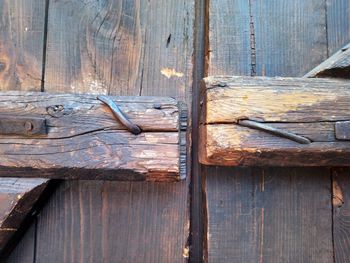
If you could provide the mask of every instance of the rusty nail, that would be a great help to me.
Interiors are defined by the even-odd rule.
[[[30,121],[26,121],[24,125],[25,129],[25,130],[29,132],[33,130],[33,125]]]

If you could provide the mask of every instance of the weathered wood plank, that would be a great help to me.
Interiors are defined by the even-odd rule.
[[[350,77],[350,43],[349,43],[337,52],[322,63],[312,70],[305,75],[304,77],[329,77],[349,79]]]
[[[209,262],[334,262],[331,248],[332,240],[332,219],[331,212],[330,175],[321,169],[295,169],[296,173],[292,175],[291,168],[266,169],[209,167],[205,174],[206,182],[204,187],[206,198],[207,228],[210,232],[207,241],[206,257]],[[247,75],[290,76],[302,76],[311,68],[322,62],[322,58],[327,57],[324,3],[318,0],[302,1],[304,0],[286,1],[273,0],[265,1],[210,0],[209,5],[209,23],[218,33],[216,39],[209,34],[210,56],[216,57],[217,62],[209,60],[207,67],[208,75],[242,75],[242,71]],[[268,191],[263,191],[263,200],[259,201],[259,190],[263,176],[269,178]],[[240,60],[238,55],[232,56],[228,62],[227,56],[243,49],[250,50],[245,61]],[[262,210],[256,207],[255,202],[264,203],[264,230],[260,231]],[[242,25],[234,20],[250,15],[250,23]],[[223,28],[237,29],[231,34],[221,34]],[[236,16],[225,16],[233,10],[241,10]],[[219,55],[218,50],[227,50],[226,56]],[[314,210],[314,205],[319,205],[320,213]],[[222,8],[211,10],[214,5]],[[240,43],[238,48],[232,43]],[[309,209],[315,211],[309,215]],[[312,189],[313,195],[306,188]],[[315,231],[315,227],[322,226]]]
[[[348,43],[350,39],[350,2],[347,0],[326,0],[327,22],[328,54],[330,55],[334,54],[340,48]]]
[[[350,185],[349,174],[349,169],[339,168],[333,171],[333,179],[332,183],[333,187],[333,224],[334,246],[334,250],[335,262],[347,262],[349,258],[350,250],[350,194],[349,190]]]
[[[0,259],[0,262],[7,263],[20,263],[31,262],[35,262],[35,242],[32,242],[35,240],[35,236],[36,228],[34,223],[26,232],[25,236],[22,238],[16,247],[11,253],[11,255],[7,258]]]
[[[3,252],[2,250],[5,246],[13,234],[17,231],[21,224],[23,220],[31,210],[32,206],[37,200],[42,192],[45,188],[47,184],[47,179],[31,179],[23,180],[15,178],[1,178],[0,185],[0,253]]]
[[[209,77],[204,80],[203,89],[202,123],[200,127],[201,141],[200,161],[205,164],[233,166],[242,165],[307,166],[327,166],[331,165],[350,166],[350,141],[340,140],[340,125],[350,119],[350,114],[347,110],[350,106],[350,83],[343,81],[295,78],[235,77]],[[275,134],[270,131],[245,126],[244,120],[252,120],[253,124],[266,125],[277,130]],[[277,134],[281,131],[288,132],[289,135]],[[299,138],[304,140],[299,142]],[[274,98],[269,100],[265,98]]]
[[[59,1],[51,1],[49,9],[47,58],[45,80],[45,91],[51,91],[89,93],[103,93],[117,95],[149,95],[172,96],[182,100],[190,98],[190,88],[192,69],[191,59],[192,55],[192,14],[188,13],[193,7],[193,1],[169,1],[161,5],[152,1],[84,1],[67,1],[63,3]],[[157,93],[151,92],[157,90]]]
[[[40,91],[41,87],[42,75],[43,46],[45,19],[45,0],[21,0],[17,1],[3,0],[0,3],[0,12],[1,16],[0,23],[0,91],[13,90],[25,90]],[[0,178],[0,216],[1,220],[0,233],[0,247],[3,248],[9,238],[11,238],[15,231],[31,209],[31,207],[40,195],[48,180],[37,179]],[[29,262],[33,260],[33,253],[28,254],[22,251],[21,256],[17,257],[18,261]]]
[[[210,175],[207,180],[208,185],[206,193],[209,199],[207,206],[209,214],[209,222],[207,236],[209,243],[208,262],[304,262],[331,262],[332,256],[332,241],[325,233],[331,233],[331,204],[329,200],[329,188],[323,187],[330,184],[329,171],[324,169],[296,168],[285,169],[281,168],[268,168],[262,169],[238,168],[234,169],[226,168],[211,167],[206,170]],[[327,256],[319,258],[320,245]],[[317,245],[315,241],[321,238]]]
[[[176,100],[168,97],[121,97],[117,99],[110,97],[130,119],[135,124],[143,131],[137,135],[132,134],[115,118],[109,107],[92,95],[80,95],[37,93],[8,92],[0,94],[0,110],[3,115],[43,117],[46,119],[47,135],[32,135],[28,137],[19,135],[0,135],[0,154],[2,161],[0,165],[0,174],[4,176],[35,177],[35,176],[59,178],[141,180],[152,180],[156,181],[177,180],[186,176],[186,168],[180,176],[181,165],[186,165],[186,147],[180,147],[181,140],[180,132],[186,131],[186,114],[182,114],[183,110]]]
[[[0,25],[0,90],[35,90],[40,89],[41,84],[43,40],[44,32],[45,10],[45,0],[33,0],[29,1],[23,0],[18,1],[2,0],[0,3],[0,12],[1,16]]]
[[[194,4],[194,0],[146,1],[73,1],[50,1],[48,23],[48,39],[45,81],[45,90],[50,92],[103,93],[122,95],[173,96],[191,106]],[[89,196],[85,192],[87,181],[64,181],[50,201],[53,206],[66,211],[63,215],[51,206],[44,207],[43,212],[46,216],[39,217],[37,239],[37,262],[55,261],[60,262],[98,262],[103,258],[112,262],[143,262],[150,258],[150,262],[187,262],[189,254],[189,176],[185,182],[173,183],[134,182],[130,183],[118,182],[89,182]],[[103,213],[103,222],[87,210],[81,211],[80,202],[86,207],[91,207]],[[78,245],[82,253],[76,253],[77,245],[67,246],[67,238],[59,238],[63,232],[74,244]],[[110,196],[109,201],[97,203],[93,201],[102,196]],[[100,235],[107,237],[110,232],[112,240],[101,239]],[[129,245],[119,239],[127,236]],[[79,218],[85,221],[81,224],[75,220]],[[128,198],[128,203],[122,202],[123,198]],[[106,213],[111,208],[114,212]],[[72,224],[76,228],[72,232]],[[49,226],[64,226],[58,228]],[[85,213],[93,216],[86,217]]]

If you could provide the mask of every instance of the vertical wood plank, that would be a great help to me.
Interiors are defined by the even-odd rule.
[[[344,168],[340,168],[333,171],[333,220],[334,224],[333,228],[334,238],[334,254],[335,262],[348,262],[350,253],[350,190],[349,192],[350,182],[349,176],[350,172],[349,169]]]
[[[32,224],[24,236],[8,258],[3,260],[2,262],[0,258],[0,262],[13,263],[23,263],[28,262],[32,263],[33,262],[35,263],[34,259],[35,259],[34,255],[35,247],[35,230],[36,232],[35,224]]]
[[[333,172],[333,220],[334,257],[336,263],[344,262],[344,263],[349,261],[350,249],[350,189],[349,169],[341,168],[343,169],[335,169]],[[327,0],[327,12],[328,34],[329,54],[332,54],[349,42],[350,38],[350,2],[346,0]]]
[[[327,49],[325,1],[321,0],[313,1],[261,1],[251,0],[251,6],[252,24],[255,44],[256,60],[256,69],[257,75],[278,76],[301,76],[327,58]]]
[[[0,90],[27,90],[40,91],[42,78],[42,67],[45,15],[45,0],[2,0],[0,3],[0,12],[1,16],[0,23]],[[1,212],[6,214],[1,214],[1,224],[0,237],[2,245],[10,239],[30,210],[44,188],[43,185],[48,180],[37,179],[0,178],[0,200]],[[29,242],[35,229],[31,228],[28,232],[26,240],[21,242],[21,247],[16,250],[10,260],[17,262],[33,262],[29,259],[34,255],[34,248],[33,243]],[[10,230],[3,229],[3,227]]]
[[[45,8],[45,0],[32,0],[28,1],[22,0],[13,1],[9,0],[2,0],[0,3],[0,11],[1,15],[0,26],[0,90],[40,90],[41,83],[43,42],[44,36]]]
[[[207,220],[207,244],[206,259],[210,262],[333,262],[332,237],[331,180],[329,170],[315,169],[269,168],[264,170],[256,168],[217,168],[207,168],[205,185]],[[242,3],[234,0],[227,1],[210,0],[209,9],[209,44],[211,57],[217,56],[217,65],[213,59],[208,60],[208,75],[226,74],[267,75],[301,76],[327,57],[325,2],[317,0],[307,1],[254,1],[243,1],[246,7],[242,9]],[[240,33],[225,35],[225,41],[217,41],[216,36],[212,31],[222,32],[222,28],[239,27],[232,17],[226,20],[220,19],[233,10],[244,10],[238,15],[245,18],[246,24]],[[225,48],[229,53],[237,50],[248,50],[249,54],[245,54],[246,60],[240,59],[238,55],[227,61],[227,57],[216,51]],[[219,11],[214,11],[214,6],[223,6]],[[235,43],[240,43],[240,47],[236,47]]]
[[[347,0],[327,0],[327,27],[328,35],[329,55],[331,55],[337,51],[340,48],[346,44],[350,41],[350,2]]]
[[[45,90],[55,92],[102,93],[120,95],[161,95],[174,96],[191,104],[193,27],[194,11],[194,1],[177,1],[173,0],[162,3],[153,1],[123,1],[112,0],[108,1],[50,1],[48,23],[48,41],[46,61]],[[37,262],[46,262],[50,259],[59,262],[99,262],[102,258],[107,262],[184,262],[188,260],[189,216],[189,179],[185,182],[172,184],[156,183],[88,182],[64,182],[58,189],[48,206],[44,207],[42,215],[39,219],[38,229]]]

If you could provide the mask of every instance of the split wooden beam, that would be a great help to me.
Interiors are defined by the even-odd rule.
[[[130,121],[141,129],[141,133],[136,135],[131,132],[115,117],[110,107],[93,95],[54,94],[35,92],[0,92],[0,129],[2,119],[5,124],[12,119],[16,121],[11,126],[22,124],[28,132],[29,136],[17,131],[19,135],[7,134],[0,135],[0,176],[83,179],[136,180],[161,181],[176,181],[186,177],[186,139],[187,113],[184,105],[172,98],[166,97],[109,97]]]
[[[346,81],[325,79],[285,78],[245,77],[208,77],[203,80],[200,134],[200,162],[209,165],[242,166],[350,166],[350,83]]]
[[[315,77],[330,77],[339,78],[350,79],[350,43],[349,43],[342,48],[333,55],[326,60],[315,68],[306,74],[304,77],[312,78]]]
[[[0,254],[2,253],[5,246],[21,225],[22,221],[26,218],[27,214],[31,211],[34,204],[40,196],[48,183],[48,179],[42,179],[32,178],[28,179],[10,178],[0,178]]]

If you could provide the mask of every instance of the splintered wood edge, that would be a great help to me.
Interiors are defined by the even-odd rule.
[[[188,117],[188,110],[186,104],[183,102],[178,102],[179,114],[179,166],[179,174],[180,180],[184,180],[187,176],[187,137]]]

